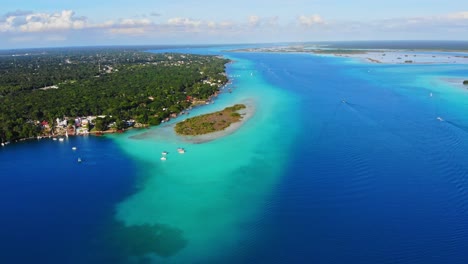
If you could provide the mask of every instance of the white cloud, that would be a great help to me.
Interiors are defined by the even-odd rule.
[[[68,38],[73,39],[83,39],[83,42],[99,39],[123,39],[127,38],[136,41],[142,39],[149,40],[194,40],[198,37],[204,41],[250,41],[292,41],[299,40],[362,38],[360,39],[395,38],[417,38],[429,36],[436,38],[459,37],[468,36],[468,11],[429,16],[392,18],[361,21],[329,20],[325,21],[319,14],[307,15],[302,15],[294,17],[281,17],[281,22],[278,16],[264,17],[253,14],[242,21],[228,20],[207,20],[184,17],[173,17],[161,22],[157,12],[144,16],[132,17],[103,21],[93,21],[85,17],[78,16],[71,10],[66,10],[50,13],[25,11],[17,10],[0,16],[0,42],[19,42],[33,38],[43,41],[64,41]],[[206,35],[199,33],[207,33],[212,38],[206,38]],[[453,35],[446,35],[449,31]]]
[[[199,27],[202,23],[202,21],[198,20],[193,20],[189,18],[188,18],[174,17],[176,18],[172,18],[167,21],[167,24],[171,26],[176,26],[181,27],[185,26],[192,27]]]
[[[110,29],[110,33],[114,34],[131,35],[144,35],[146,32],[145,28],[138,27],[135,27],[131,28],[112,28]]]
[[[104,22],[94,23],[85,17],[78,17],[73,10],[64,10],[59,12],[51,13],[20,11],[11,12],[6,14],[2,20],[0,17],[0,32],[7,32],[19,34],[38,34],[42,33],[57,34],[64,34],[71,31],[90,31],[114,34],[141,35],[146,33],[169,32],[201,32],[204,30],[211,33],[219,33],[227,30],[231,32],[247,30],[255,28],[259,29],[278,25],[278,17],[262,18],[255,15],[248,17],[247,23],[243,22],[223,21],[207,21],[183,17],[176,17],[170,18],[165,22],[156,23],[148,16],[141,18],[125,18],[118,20],[109,20]],[[159,15],[155,13],[151,15]]]
[[[308,16],[302,15],[297,18],[298,21],[301,26],[311,27],[312,26],[318,24],[323,24],[324,22],[321,16],[314,14],[316,15]]]
[[[234,27],[235,25],[235,23],[233,22],[227,21],[223,21],[219,23],[219,27],[224,28]]]
[[[10,17],[12,16],[8,17],[7,17],[4,22],[0,22],[0,32],[4,32],[13,31],[14,29],[14,23],[15,17]]]
[[[464,12],[453,13],[448,15],[447,17],[450,19],[461,20],[468,20],[468,11],[464,11]]]
[[[210,22],[207,22],[207,26],[212,29],[215,28],[216,28],[217,25],[216,22],[212,21],[208,21]]]
[[[122,19],[119,24],[122,26],[147,26],[151,24],[152,23],[151,20],[147,19]]]
[[[45,13],[35,13],[26,15],[25,19],[26,23],[18,27],[21,32],[37,32],[52,31],[72,29],[82,29],[86,27],[88,23],[86,18],[78,18],[74,17],[74,12],[70,10],[63,10],[62,12],[58,13],[49,14]]]
[[[248,22],[250,26],[256,27],[260,25],[260,17],[258,16],[253,15],[249,17]]]
[[[271,26],[277,26],[279,23],[279,16],[273,16],[275,17],[270,17],[268,20],[267,24]]]

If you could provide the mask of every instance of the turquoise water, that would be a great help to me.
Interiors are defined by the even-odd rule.
[[[175,137],[173,130],[168,130],[164,127],[155,127],[145,133],[144,140],[127,135],[116,138],[116,142],[130,155],[139,159],[148,166],[141,168],[140,173],[146,177],[141,190],[118,205],[116,218],[128,225],[155,224],[165,224],[182,231],[181,237],[188,242],[180,251],[165,261],[176,263],[201,262],[220,260],[236,253],[232,250],[247,242],[257,233],[261,233],[263,228],[256,224],[262,213],[262,209],[268,201],[277,185],[288,161],[291,157],[290,153],[295,136],[298,132],[297,110],[294,106],[299,99],[285,91],[266,83],[252,63],[246,60],[236,59],[236,62],[228,66],[228,74],[235,76],[231,85],[233,93],[222,93],[212,105],[201,107],[190,113],[194,115],[220,110],[225,107],[248,100],[254,105],[255,113],[243,126],[232,135],[201,144],[188,143]],[[160,161],[161,151],[168,151],[167,161]],[[181,155],[175,150],[179,147],[185,147],[186,153]]]
[[[207,54],[222,54],[234,60],[227,68],[231,81],[232,94],[225,89],[212,104],[192,109],[190,116],[216,111],[237,103],[248,102],[254,106],[254,115],[232,134],[203,144],[187,142],[174,134],[171,126],[186,116],[157,127],[98,138],[72,138],[62,144],[50,141],[16,144],[0,149],[2,217],[0,221],[1,240],[0,261],[7,263],[30,263],[34,260],[44,263],[379,263],[466,263],[468,238],[468,164],[468,91],[459,81],[468,77],[467,65],[394,65],[370,64],[358,60],[298,54],[250,53],[232,53],[221,51],[230,47],[208,47],[196,49],[171,50]],[[160,161],[161,151],[168,151],[167,161]],[[73,144],[78,146],[78,153],[69,150]],[[185,148],[186,154],[176,153],[179,147]],[[78,156],[83,157],[83,164],[75,163]]]
[[[235,93],[221,95],[214,105],[201,108],[195,114],[213,111],[246,99],[253,99],[257,110],[255,116],[235,134],[212,142],[198,145],[185,143],[172,136],[169,128],[155,128],[140,140],[125,136],[117,140],[127,153],[156,165],[149,170],[141,169],[148,178],[142,190],[119,205],[117,218],[128,225],[165,223],[181,230],[186,244],[163,261],[170,263],[268,262],[289,263],[315,262],[320,263],[437,263],[444,261],[463,263],[467,258],[461,246],[467,241],[465,219],[465,178],[467,169],[463,159],[467,145],[467,92],[465,88],[448,80],[462,78],[466,65],[384,65],[368,64],[355,60],[296,54],[236,54],[227,54],[236,61],[227,69],[234,80]],[[160,163],[158,153],[164,150],[174,150],[181,145],[189,150],[184,156],[170,155],[167,162]],[[429,253],[438,249],[437,258]]]

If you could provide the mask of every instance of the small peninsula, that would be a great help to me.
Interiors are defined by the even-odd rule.
[[[216,112],[190,118],[176,124],[175,128],[174,128],[177,134],[184,135],[193,136],[202,135],[215,132],[224,130],[232,124],[238,122],[243,118],[239,110],[245,109],[247,105],[241,104],[237,104],[235,105]]]
[[[192,107],[210,102],[220,92],[220,88],[228,82],[225,67],[229,60],[218,56],[172,53],[155,53],[147,52],[151,47],[107,47],[61,48],[4,51],[0,53],[0,143],[4,145],[21,140],[72,135],[102,134],[108,132],[121,132],[127,129],[146,127],[163,123],[182,114],[187,114]]]

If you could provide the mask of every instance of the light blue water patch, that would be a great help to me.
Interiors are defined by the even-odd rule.
[[[138,192],[121,203],[117,209],[116,219],[130,226],[162,224],[178,230],[180,235],[187,243],[170,256],[163,256],[166,263],[203,263],[222,259],[235,253],[240,245],[254,241],[257,234],[262,232],[262,227],[254,225],[263,212],[263,207],[275,188],[287,162],[290,158],[289,151],[298,128],[296,120],[297,98],[285,91],[266,83],[254,64],[246,60],[234,58],[235,62],[228,67],[228,73],[233,81],[231,85],[232,93],[226,91],[215,98],[215,103],[192,110],[190,116],[216,111],[231,105],[249,100],[253,105],[255,111],[252,117],[234,133],[216,140],[201,144],[188,143],[175,136],[171,123],[140,132],[136,132],[115,137],[116,142],[129,154],[143,165],[137,170],[145,179]],[[162,151],[167,151],[167,160],[160,161]],[[183,155],[177,152],[178,147],[183,147],[186,151]],[[152,256],[156,260],[162,257],[156,254]],[[180,118],[171,122],[180,121]]]

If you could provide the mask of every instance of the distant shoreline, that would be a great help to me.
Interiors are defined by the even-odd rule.
[[[468,64],[468,53],[465,55],[456,55],[460,52],[434,51],[429,51],[425,52],[423,51],[418,51],[390,50],[385,51],[369,51],[365,53],[357,54],[328,54],[337,57],[343,57],[360,59],[361,60],[372,63],[387,64],[431,64]]]
[[[365,62],[387,64],[468,64],[468,50],[427,49],[368,49],[346,48],[326,48],[317,46],[297,45],[293,45],[291,46],[274,47],[252,48],[234,50],[230,52],[253,52],[276,53],[298,53],[313,54],[319,56],[327,56],[353,58],[359,59]]]

